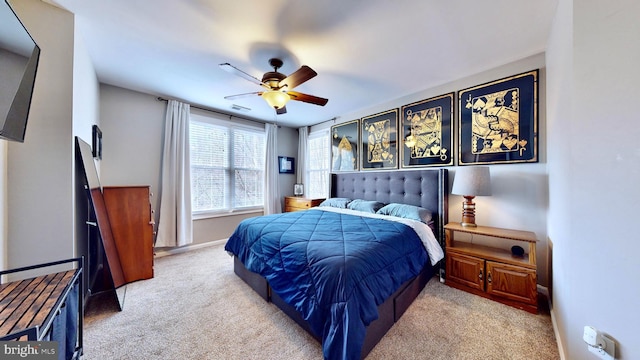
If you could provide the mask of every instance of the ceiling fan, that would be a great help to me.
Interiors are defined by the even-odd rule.
[[[239,69],[228,63],[223,63],[219,65],[222,69],[263,87],[267,89],[266,91],[253,92],[228,96],[224,98],[229,100],[247,96],[257,95],[262,97],[269,105],[275,109],[277,114],[283,114],[287,113],[285,105],[290,100],[300,101],[317,105],[323,106],[329,101],[327,99],[294,91],[292,91],[295,87],[309,80],[317,75],[316,71],[305,65],[301,66],[298,70],[288,76],[278,72],[278,68],[282,67],[283,61],[277,58],[273,58],[269,60],[270,66],[274,68],[274,71],[266,72],[263,76],[261,80]]]

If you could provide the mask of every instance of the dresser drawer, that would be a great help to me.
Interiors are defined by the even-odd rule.
[[[308,209],[312,207],[318,206],[325,199],[311,199],[300,197],[285,197],[285,201],[284,212],[288,212],[304,210]]]

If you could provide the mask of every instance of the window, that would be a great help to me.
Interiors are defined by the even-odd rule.
[[[204,214],[254,209],[263,207],[264,201],[265,144],[266,138],[264,129],[240,126],[231,122],[199,115],[191,113],[190,126],[191,176],[192,210],[193,214]]]
[[[307,176],[308,182],[306,192],[308,198],[327,198],[329,195],[329,181],[330,159],[330,151],[329,130],[326,131],[316,132],[309,134],[308,141],[308,157]]]

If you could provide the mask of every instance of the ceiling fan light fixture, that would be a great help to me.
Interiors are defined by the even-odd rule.
[[[263,98],[272,108],[279,109],[283,108],[286,104],[291,98],[286,92],[279,91],[275,90],[271,90],[261,93]]]

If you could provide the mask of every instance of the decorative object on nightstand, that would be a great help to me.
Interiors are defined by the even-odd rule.
[[[444,226],[446,238],[446,260],[445,283],[450,286],[459,289],[533,313],[537,313],[538,308],[536,250],[537,239],[533,232],[497,228],[483,226],[471,227],[463,226],[459,223],[449,223]],[[464,241],[454,241],[455,232],[523,242],[528,243],[528,253],[524,253],[519,256],[513,254],[510,250],[480,245]]]
[[[478,166],[474,167],[457,167],[452,190],[452,194],[461,195],[466,199],[463,203],[462,226],[476,227],[475,220],[475,204],[473,200],[475,196],[487,196],[491,195],[490,173],[489,167]]]
[[[285,200],[284,212],[290,212],[304,210],[317,206],[325,200],[324,198],[318,198],[310,199],[297,196],[292,197],[286,195]]]
[[[304,193],[304,188],[303,184],[299,183],[295,183],[297,184],[294,184],[294,195],[297,196],[302,196]]]

